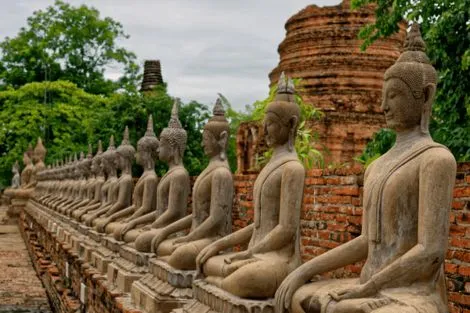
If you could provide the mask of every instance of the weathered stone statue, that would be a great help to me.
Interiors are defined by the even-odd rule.
[[[68,214],[78,220],[82,215],[87,213],[88,208],[99,207],[100,204],[103,197],[102,192],[102,188],[105,181],[104,170],[101,163],[103,152],[101,139],[98,143],[98,150],[96,154],[92,159],[91,170],[94,176],[90,183],[89,189],[89,193],[91,197],[89,201],[79,205],[75,208],[71,210]]]
[[[219,287],[238,297],[258,299],[272,297],[283,279],[301,263],[299,249],[299,234],[300,212],[303,195],[303,188],[305,176],[305,169],[299,160],[294,147],[294,143],[300,116],[300,109],[294,99],[294,87],[291,80],[286,80],[283,73],[279,80],[278,90],[275,100],[267,106],[264,122],[264,128],[267,144],[274,149],[272,158],[259,174],[254,186],[254,223],[232,234],[218,240],[203,249],[197,257],[198,268],[206,277],[206,281]],[[248,243],[248,249],[240,252],[216,255],[220,252],[236,245]]]
[[[65,204],[61,210],[63,214],[67,215],[68,212],[88,199],[89,199],[89,187],[91,175],[91,165],[93,156],[92,153],[92,148],[90,143],[88,149],[88,153],[86,158],[82,157],[80,162],[77,166],[77,172],[80,178],[80,179],[77,185],[78,190],[77,193],[78,196],[74,197],[73,201],[66,205]]]
[[[129,143],[129,131],[127,126],[126,126],[121,144],[116,151],[115,165],[121,172],[115,186],[116,189],[112,191],[115,196],[110,207],[99,210],[91,215],[89,224],[99,229],[105,226],[107,218],[113,214],[118,212],[130,206],[132,199],[133,183],[131,169],[135,154],[135,148]]]
[[[152,241],[152,251],[156,252],[158,256],[163,257],[173,268],[184,270],[196,270],[196,257],[201,250],[211,243],[231,233],[231,211],[233,199],[233,179],[226,156],[226,152],[229,133],[229,124],[225,117],[225,113],[220,98],[216,101],[213,111],[213,116],[204,127],[203,138],[204,150],[210,161],[208,165],[197,178],[193,188],[192,214],[181,219],[161,229],[159,233]],[[169,235],[190,228],[189,235],[165,240]]]
[[[27,185],[26,184],[25,188],[34,188],[37,182],[37,174],[46,168],[44,161],[46,154],[47,150],[46,149],[43,145],[41,138],[40,137],[37,139],[37,143],[34,149],[33,156],[33,161],[35,162],[33,170],[31,175],[31,179]]]
[[[52,209],[59,211],[63,204],[71,202],[75,196],[77,184],[78,179],[80,175],[78,171],[77,172],[78,167],[78,163],[77,154],[75,153],[72,161],[69,165],[67,169],[67,178],[64,183],[65,187],[64,191],[61,197],[54,202],[49,205]]]
[[[81,200],[81,193],[82,183],[84,179],[84,175],[82,168],[82,164],[85,159],[84,153],[82,152],[80,153],[80,157],[77,161],[76,154],[75,155],[73,170],[73,175],[72,180],[70,184],[70,190],[68,195],[66,199],[56,207],[56,211],[63,213],[68,206],[78,200]]]
[[[153,120],[150,114],[148,121],[147,130],[144,136],[138,141],[137,148],[136,161],[145,169],[135,186],[132,198],[132,205],[111,215],[102,221],[98,227],[99,232],[113,233],[116,231],[120,231],[125,224],[137,218],[155,210],[156,204],[156,190],[158,178],[155,172],[155,160],[158,155],[158,150],[159,142],[153,130]]]
[[[12,179],[11,188],[15,189],[19,188],[21,184],[21,180],[19,170],[19,165],[17,160],[12,168],[13,177]]]
[[[189,175],[184,166],[182,160],[185,148],[186,148],[187,135],[180,122],[178,116],[178,99],[176,99],[173,106],[171,117],[167,128],[163,129],[160,135],[159,160],[169,164],[169,170],[161,179],[157,187],[157,198],[156,211],[137,218],[126,224],[121,231],[120,237],[129,242],[135,241],[135,247],[138,251],[145,252],[151,252],[151,242],[160,229],[182,218],[187,213],[187,203],[190,186]],[[134,229],[140,225],[147,225],[151,222],[151,225],[138,229]]]
[[[103,170],[106,174],[106,180],[103,184],[101,190],[101,201],[96,204],[91,206],[87,206],[85,210],[81,212],[79,219],[89,226],[91,226],[94,218],[93,214],[99,211],[106,212],[112,205],[117,197],[118,189],[116,164],[115,164],[117,156],[116,153],[116,149],[114,143],[114,136],[111,136],[110,141],[108,148],[102,155],[100,159],[100,165]]]
[[[91,224],[94,226],[96,230],[104,231],[104,227],[108,224],[108,220],[109,216],[119,212],[131,205],[133,185],[131,170],[132,163],[135,155],[135,150],[129,141],[129,131],[127,126],[126,126],[121,144],[116,151],[116,157],[114,162],[116,169],[121,171],[120,175],[116,183],[113,193],[117,193],[116,194],[111,206],[108,209],[104,208],[94,213],[92,218],[93,220]]]
[[[421,37],[418,25],[414,23],[405,43],[405,50],[396,62],[385,72],[382,105],[388,127],[397,131],[396,144],[385,154],[371,164],[365,172],[362,232],[360,236],[309,261],[290,274],[282,283],[276,294],[276,306],[278,312],[351,312],[393,313],[397,312],[418,313],[448,313],[445,280],[443,267],[447,246],[449,226],[449,212],[456,172],[456,163],[454,157],[445,147],[434,142],[429,134],[428,127],[432,104],[436,90],[437,74],[425,53],[425,44]],[[318,275],[362,260],[366,260],[359,279],[317,281],[303,285]]]

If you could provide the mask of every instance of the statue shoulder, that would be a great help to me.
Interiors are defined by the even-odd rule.
[[[438,145],[430,149],[429,149],[423,153],[422,157],[421,168],[425,170],[437,169],[456,172],[457,163],[454,156],[448,149],[448,148],[442,145]]]

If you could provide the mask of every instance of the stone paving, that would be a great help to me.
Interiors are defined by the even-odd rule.
[[[0,313],[51,313],[46,293],[39,278],[33,268],[27,250],[20,233],[17,225],[6,222],[6,207],[0,205]]]

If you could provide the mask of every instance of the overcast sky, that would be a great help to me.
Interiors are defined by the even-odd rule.
[[[256,100],[266,98],[268,91],[268,74],[277,64],[279,60],[277,48],[285,35],[284,25],[288,18],[311,3],[321,6],[338,4],[341,0],[103,0],[67,0],[74,5],[83,3],[96,7],[103,16],[109,16],[122,23],[125,31],[131,37],[120,44],[135,52],[140,63],[147,59],[161,59],[163,78],[168,84],[170,94],[181,98],[185,101],[194,100],[211,105],[215,100],[217,92],[224,94],[236,108],[240,109]],[[7,36],[15,36],[20,28],[26,25],[26,18],[32,14],[34,10],[42,9],[55,2],[51,0],[0,0],[1,5],[0,20],[0,40]],[[117,69],[107,71],[107,77],[115,78],[121,76]]]

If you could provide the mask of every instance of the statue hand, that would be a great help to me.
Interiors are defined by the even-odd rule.
[[[197,255],[196,259],[196,263],[197,275],[195,276],[199,276],[203,271],[203,266],[209,258],[210,258],[218,254],[219,251],[221,250],[216,243],[212,243],[201,250],[201,252]]]
[[[158,234],[156,234],[152,240],[151,245],[151,252],[156,254],[157,252],[158,247],[162,241],[163,241],[166,239],[167,235],[161,231],[159,231]]]
[[[172,244],[174,246],[180,245],[188,242],[187,238],[189,237],[185,236],[182,236],[182,237],[175,239]]]
[[[335,301],[339,301],[347,299],[351,299],[364,298],[372,296],[377,292],[373,283],[366,283],[364,284],[360,284],[343,289],[335,291],[330,292],[329,294]]]
[[[303,272],[300,268],[298,268],[290,273],[283,281],[277,290],[275,296],[275,313],[285,313],[290,311],[292,299],[294,294],[299,288],[305,284],[307,280]]]
[[[119,238],[120,238],[121,242],[122,241],[126,233],[131,230],[135,228],[136,224],[135,226],[134,223],[130,222],[128,223],[121,229]]]
[[[232,255],[225,258],[224,257],[224,262],[227,264],[231,264],[233,261],[242,260],[248,259],[253,257],[253,255],[252,251],[248,249],[244,251],[238,252]]]

